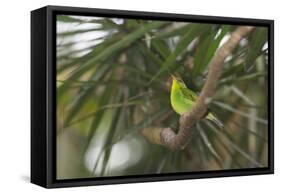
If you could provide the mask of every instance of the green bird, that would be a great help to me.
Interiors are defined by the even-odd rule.
[[[174,111],[180,115],[184,114],[186,112],[190,111],[195,103],[195,102],[198,97],[198,96],[195,92],[188,88],[187,87],[181,78],[177,77],[172,75],[172,79],[173,79],[171,88],[170,97],[171,105]],[[207,119],[212,121],[218,125],[219,127],[223,127],[223,124],[210,112],[208,112],[205,117]]]

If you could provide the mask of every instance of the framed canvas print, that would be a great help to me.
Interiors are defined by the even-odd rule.
[[[47,6],[31,12],[31,182],[47,188],[155,181],[265,174],[273,174],[273,20],[268,20],[188,15],[82,8]]]

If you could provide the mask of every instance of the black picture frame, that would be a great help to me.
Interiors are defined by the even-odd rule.
[[[207,16],[143,12],[99,9],[55,6],[47,6],[31,12],[31,182],[38,185],[48,188],[82,186],[108,184],[133,183],[137,182],[160,181],[218,177],[266,174],[270,174],[274,173],[274,93],[274,76],[274,20],[269,20]],[[164,174],[111,177],[88,178],[78,179],[56,180],[56,85],[55,80],[56,74],[56,70],[55,66],[56,62],[56,14],[67,14],[85,16],[96,16],[111,17],[134,18],[156,20],[191,21],[195,22],[231,24],[263,26],[267,27],[269,31],[268,35],[269,45],[269,99],[268,104],[269,114],[269,137],[268,168],[258,168],[230,170],[195,172]]]

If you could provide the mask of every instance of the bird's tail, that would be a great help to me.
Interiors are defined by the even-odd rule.
[[[211,113],[209,113],[206,118],[210,120],[220,127],[221,129],[225,127],[224,126],[222,122],[218,119]]]

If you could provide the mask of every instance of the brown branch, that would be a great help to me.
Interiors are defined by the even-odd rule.
[[[209,105],[215,93],[216,89],[223,67],[224,60],[228,57],[237,45],[238,45],[242,38],[252,31],[254,27],[248,26],[241,26],[236,29],[231,35],[228,41],[221,46],[218,50],[215,55],[212,59],[209,64],[209,70],[207,78],[199,97],[196,102],[191,111],[186,113],[181,116],[179,121],[180,127],[179,132],[176,134],[171,128],[167,128],[161,129],[157,128],[156,135],[154,131],[154,137],[159,136],[156,143],[159,144],[163,145],[173,150],[177,150],[184,149],[188,143],[192,136],[190,128],[196,124],[206,113]],[[159,143],[159,138],[161,141]]]

